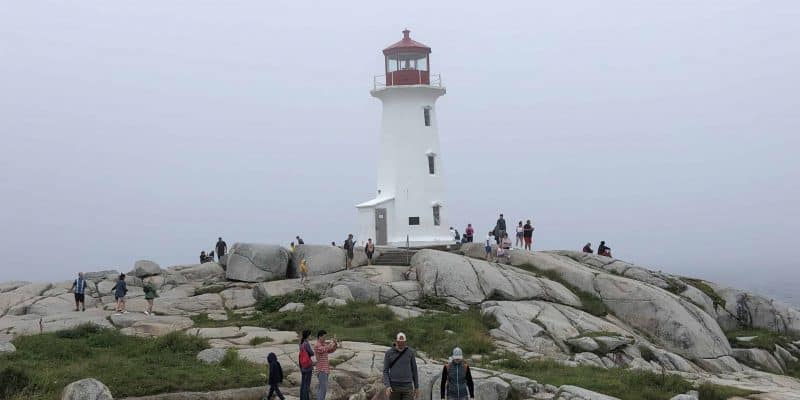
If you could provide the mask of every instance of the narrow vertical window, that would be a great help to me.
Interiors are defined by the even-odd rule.
[[[429,174],[431,174],[431,175],[435,174],[435,156],[433,155],[428,155],[428,162]]]
[[[439,205],[435,205],[434,207],[433,205],[433,219],[435,227],[440,225],[440,207]]]
[[[425,126],[431,126],[431,107],[424,107],[424,122]]]

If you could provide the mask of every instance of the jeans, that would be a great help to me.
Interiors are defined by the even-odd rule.
[[[325,372],[318,372],[318,379],[319,383],[318,390],[317,400],[325,400],[327,390],[329,373]]]
[[[392,387],[392,392],[390,396],[390,400],[414,400],[414,396],[413,387]]]
[[[273,385],[269,385],[269,391],[267,396],[267,400],[271,399],[273,394],[273,393],[277,394],[278,398],[282,400],[284,400],[284,396],[281,392],[277,384]]]
[[[310,388],[313,370],[309,369],[308,371],[301,371],[300,400],[310,400]]]

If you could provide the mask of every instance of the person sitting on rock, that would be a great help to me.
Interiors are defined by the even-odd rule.
[[[605,241],[601,241],[599,247],[598,245],[597,254],[602,256],[611,257],[611,253],[610,252],[611,248],[605,245]]]
[[[207,261],[207,256],[205,251],[201,251],[200,256],[200,263],[206,263]]]
[[[582,251],[585,253],[593,254],[593,251],[591,247],[591,243],[589,242],[583,247]]]

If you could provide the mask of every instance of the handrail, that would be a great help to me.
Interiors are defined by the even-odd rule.
[[[440,88],[443,87],[441,75],[440,73],[436,74],[429,74],[429,83],[423,83],[421,71],[419,71],[418,78],[418,84],[427,84],[427,85]],[[386,88],[388,86],[392,86],[386,84],[386,75],[375,75],[373,78],[373,90],[377,90]]]

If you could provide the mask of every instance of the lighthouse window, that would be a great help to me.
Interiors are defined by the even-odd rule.
[[[428,162],[429,174],[431,174],[431,175],[435,174],[435,156],[433,155],[428,155]]]
[[[409,225],[420,225],[420,217],[409,217]]]
[[[431,108],[429,107],[425,107],[424,110],[424,122],[425,126],[431,126]]]
[[[440,225],[440,206],[438,205],[434,206],[433,207],[433,219],[435,227]]]

